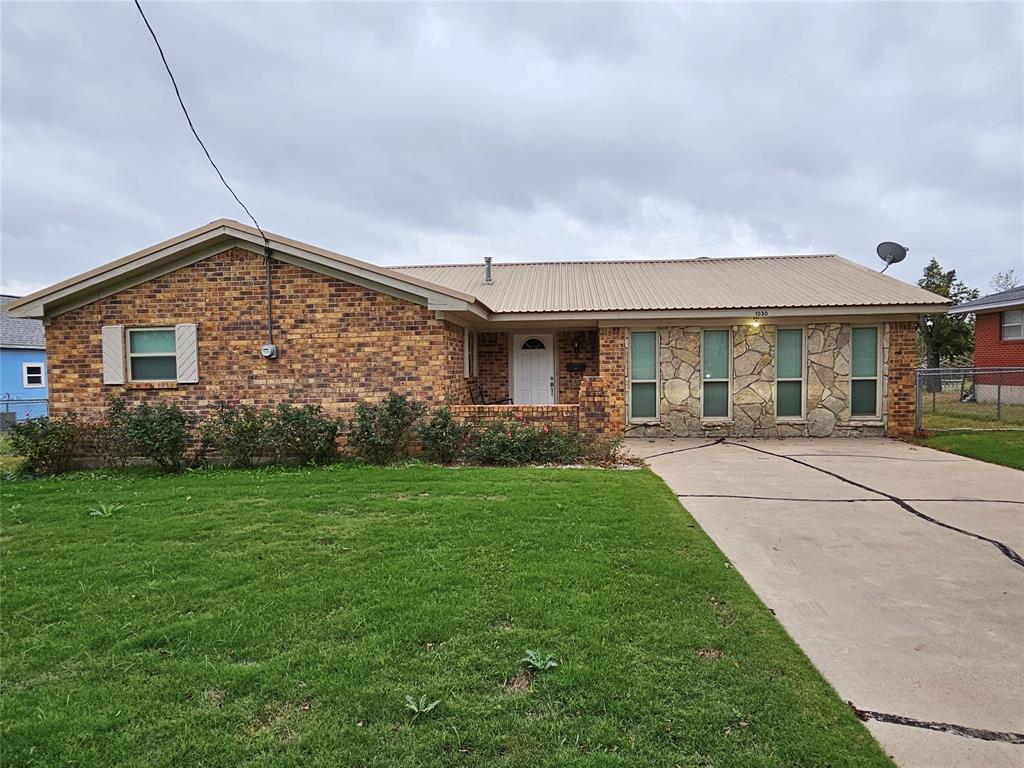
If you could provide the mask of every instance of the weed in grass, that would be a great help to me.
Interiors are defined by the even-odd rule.
[[[414,723],[419,716],[427,714],[434,710],[440,704],[440,700],[436,700],[428,703],[428,696],[422,695],[418,701],[411,696],[405,695],[405,708],[413,712],[414,714],[409,724]]]
[[[89,508],[89,515],[95,517],[109,517],[118,511],[124,508],[125,504],[115,504],[101,503]]]
[[[549,655],[542,657],[532,650],[526,650],[526,655],[519,661],[529,669],[539,672],[546,671],[557,667],[558,664],[553,655]]]

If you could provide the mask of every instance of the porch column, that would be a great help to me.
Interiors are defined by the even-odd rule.
[[[621,436],[625,429],[626,344],[625,329],[620,327],[600,327],[598,331],[598,370],[596,375],[583,377],[580,388],[580,430],[593,435]]]
[[[889,339],[886,394],[887,436],[896,438],[913,436],[915,427],[916,375],[916,324],[910,321],[888,323]]]

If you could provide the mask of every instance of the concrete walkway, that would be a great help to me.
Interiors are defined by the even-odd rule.
[[[627,440],[628,451],[647,459],[841,695],[859,709],[879,714],[866,724],[900,766],[912,768],[1024,766],[1024,706],[1024,551],[1024,472],[884,439],[816,440],[639,440]],[[884,722],[904,717],[907,724]]]

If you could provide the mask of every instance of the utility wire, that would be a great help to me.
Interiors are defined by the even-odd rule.
[[[185,105],[177,83],[156,33],[147,18],[138,0],[134,0],[134,4],[142,18],[156,46],[162,61],[173,87],[179,104],[184,114],[193,135],[224,186],[249,217],[264,240],[265,246],[269,252],[269,241],[261,226],[248,208],[232,188],[215,162],[196,129]]]

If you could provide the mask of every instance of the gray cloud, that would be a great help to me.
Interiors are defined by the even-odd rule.
[[[216,159],[266,228],[379,263],[514,259],[686,257],[810,251],[836,252],[875,267],[874,243],[893,238],[911,245],[911,258],[892,272],[912,281],[932,255],[984,289],[991,273],[1024,263],[1024,15],[1016,4],[560,4],[150,3],[146,10],[167,51],[194,119]],[[190,137],[151,42],[131,4],[4,4],[2,32],[2,278],[5,288],[28,291],[221,216],[242,218]]]

